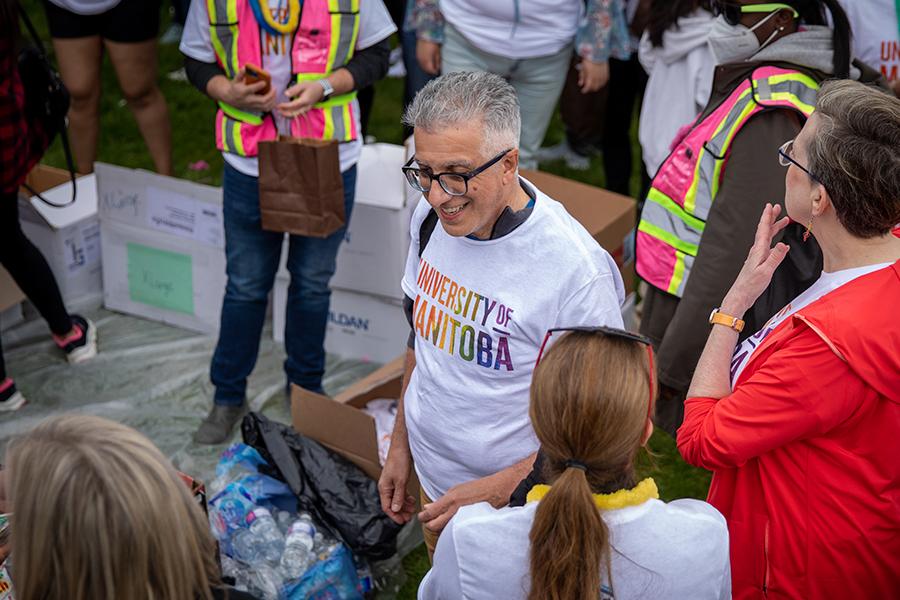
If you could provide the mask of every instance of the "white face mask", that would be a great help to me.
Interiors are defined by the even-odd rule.
[[[747,60],[772,41],[778,32],[774,31],[765,42],[761,45],[754,32],[758,28],[775,15],[779,11],[775,10],[751,28],[740,24],[733,26],[727,23],[722,15],[718,16],[715,20],[708,37],[708,44],[712,53],[718,64]]]

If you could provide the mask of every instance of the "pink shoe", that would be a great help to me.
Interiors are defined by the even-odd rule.
[[[73,332],[64,337],[54,335],[53,338],[58,347],[65,352],[69,363],[74,364],[88,360],[97,355],[97,333],[95,325],[89,320],[79,315],[72,315]]]

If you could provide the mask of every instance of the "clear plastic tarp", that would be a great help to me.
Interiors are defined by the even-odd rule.
[[[84,313],[98,326],[99,353],[96,358],[79,365],[69,365],[52,341],[46,323],[26,307],[26,320],[0,333],[8,373],[29,402],[21,409],[11,413],[0,413],[0,453],[5,453],[6,443],[12,435],[26,431],[48,416],[69,412],[100,415],[122,422],[143,432],[167,455],[180,470],[204,481],[211,481],[219,454],[229,444],[240,439],[239,427],[225,444],[205,447],[192,442],[192,434],[210,408],[213,392],[209,377],[209,367],[216,339],[162,324],[101,309]],[[290,423],[290,414],[283,363],[285,357],[282,345],[272,340],[271,324],[267,324],[262,336],[258,362],[249,382],[247,394],[250,408],[278,421]],[[333,394],[377,368],[376,364],[343,360],[329,355],[324,383],[326,393]]]

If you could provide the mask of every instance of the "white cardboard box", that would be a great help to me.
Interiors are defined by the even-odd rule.
[[[211,335],[217,333],[226,280],[221,189],[142,171],[96,163],[103,262],[104,303],[107,308]]]
[[[364,145],[357,167],[357,181],[353,212],[336,260],[336,271],[331,281],[331,288],[377,295],[401,300],[403,293],[400,286],[409,247],[409,225],[412,213],[420,195],[407,185],[400,169],[407,159],[407,149],[398,145],[378,143]],[[288,242],[286,237],[282,253],[279,276],[287,277],[286,265]]]
[[[96,179],[93,175],[79,176],[76,180],[77,192],[76,203],[60,208],[50,206],[35,197],[20,196],[19,207],[23,232],[40,250],[46,259],[54,275],[64,302],[69,310],[88,310],[99,307],[103,302],[99,220],[97,214],[97,192]],[[50,202],[63,204],[70,201],[73,192],[68,172],[38,164],[29,175],[29,184]]]
[[[409,329],[400,300],[341,290],[333,288],[326,332],[325,347],[326,351],[348,359],[385,363],[390,361],[405,350]],[[289,280],[278,276],[275,283],[273,298],[273,336],[276,341],[284,342],[285,310]]]

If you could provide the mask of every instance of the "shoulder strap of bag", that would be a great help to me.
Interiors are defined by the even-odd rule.
[[[418,256],[421,258],[437,224],[438,220],[438,216],[435,210],[432,208],[420,225],[419,234],[419,241]]]
[[[65,115],[60,115],[59,131],[72,186],[72,196],[70,201],[65,203],[55,203],[48,200],[39,193],[26,184],[22,184],[31,194],[46,204],[52,207],[59,208],[65,207],[75,203],[77,196],[77,189],[75,169],[71,151],[67,134],[67,121]],[[37,33],[24,8],[18,2],[17,5],[21,18],[29,32],[36,47],[42,56],[46,64],[50,64],[44,47]]]

